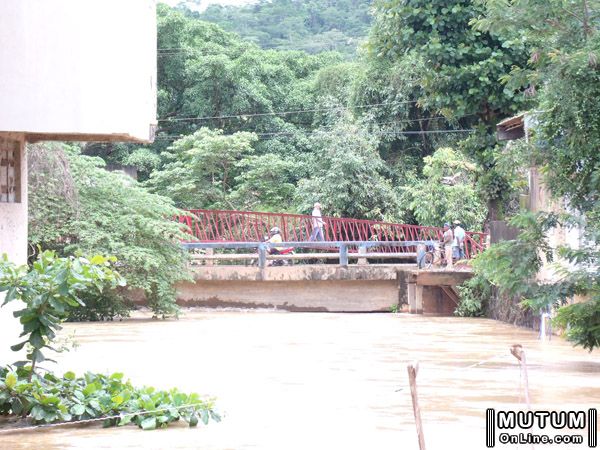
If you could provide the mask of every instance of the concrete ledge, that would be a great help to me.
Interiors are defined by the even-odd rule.
[[[416,278],[416,284],[424,286],[439,286],[443,285],[448,286],[456,286],[461,284],[473,276],[472,270],[458,270],[448,271],[441,269],[437,270],[417,271],[414,272]]]
[[[352,265],[345,268],[338,265],[309,265],[287,266],[267,267],[261,270],[257,267],[235,266],[210,266],[194,267],[192,271],[194,280],[199,281],[314,281],[337,280],[397,280],[398,272],[415,268],[414,263],[404,265]]]
[[[283,281],[258,282],[254,281],[203,281],[180,283],[176,286],[179,304],[187,306],[257,308],[268,308],[295,311],[350,312],[389,312],[393,306],[399,303],[398,285],[396,279],[371,281],[353,280]]]

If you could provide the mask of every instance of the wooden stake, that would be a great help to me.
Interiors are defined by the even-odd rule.
[[[418,438],[419,444],[419,450],[426,450],[420,411],[418,400],[417,388],[416,383],[416,377],[418,373],[418,362],[414,362],[408,365],[407,368],[411,393],[413,409],[417,431]]]
[[[524,391],[525,399],[528,409],[531,409],[531,405],[529,393],[528,377],[525,352],[521,344],[514,344],[510,349],[511,354],[518,360],[520,364],[521,372],[523,374],[524,384]]]

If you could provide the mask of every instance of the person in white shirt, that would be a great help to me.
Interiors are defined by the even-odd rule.
[[[312,225],[313,229],[311,235],[309,239],[311,241],[324,241],[324,235],[323,230],[324,222],[322,218],[321,211],[321,205],[319,202],[315,202],[312,214]]]
[[[446,269],[450,270],[454,269],[453,268],[452,245],[454,238],[453,232],[451,226],[450,228],[450,223],[445,223],[443,229],[443,241],[445,257],[447,266],[446,265]]]
[[[458,220],[454,220],[454,235],[456,246],[458,250],[458,258],[461,259],[465,258],[465,240],[466,234],[465,230],[461,226],[461,222]]]

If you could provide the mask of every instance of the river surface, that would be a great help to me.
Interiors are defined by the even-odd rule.
[[[485,449],[485,408],[511,409],[523,407],[519,392],[520,374],[516,359],[508,353],[510,345],[522,343],[527,355],[531,396],[534,409],[570,410],[600,406],[600,355],[583,351],[556,337],[550,342],[540,342],[534,332],[486,319],[469,319],[392,314],[348,314],[186,310],[180,320],[156,321],[141,313],[124,322],[66,324],[61,336],[73,336],[79,347],[58,356],[57,371],[122,372],[135,383],[166,389],[172,387],[213,397],[224,421],[190,429],[181,423],[162,430],[144,432],[132,426],[103,429],[99,425],[56,428],[0,435],[0,449],[250,449],[283,450],[291,449],[390,450],[418,448],[406,367],[409,362],[419,360],[418,389],[427,449]],[[588,448],[584,446],[536,446],[536,448]],[[497,448],[532,448],[501,445]]]

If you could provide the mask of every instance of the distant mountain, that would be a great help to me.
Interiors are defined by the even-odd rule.
[[[234,32],[264,48],[272,48],[290,50],[302,50],[312,53],[335,50],[350,56],[354,55],[358,44],[367,36],[371,20],[369,13],[371,0],[259,0],[254,3],[242,6],[236,6],[212,4],[203,12],[193,11],[188,2],[188,6],[180,5],[180,9],[187,9],[188,14],[219,25],[226,30]]]

